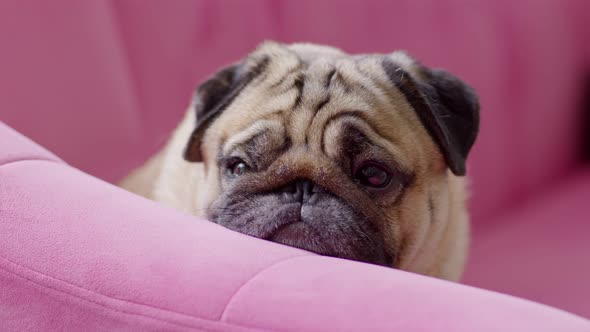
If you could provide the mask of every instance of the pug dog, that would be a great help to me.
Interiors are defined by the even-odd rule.
[[[237,232],[324,255],[381,265],[455,281],[460,280],[468,246],[468,214],[466,210],[466,159],[475,141],[479,125],[479,104],[474,90],[450,73],[425,67],[405,53],[350,55],[331,47],[301,43],[288,45],[267,41],[241,61],[223,69],[199,86],[186,114],[164,148],[122,182],[122,188],[207,219]]]

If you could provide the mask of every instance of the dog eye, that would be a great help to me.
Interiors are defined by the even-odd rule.
[[[227,164],[226,169],[227,173],[232,176],[238,176],[242,175],[248,171],[249,167],[242,159],[238,158],[232,158]]]
[[[362,184],[369,187],[378,188],[383,188],[388,185],[391,179],[391,175],[387,169],[379,165],[373,163],[369,163],[360,167],[356,172],[355,176],[360,182]]]

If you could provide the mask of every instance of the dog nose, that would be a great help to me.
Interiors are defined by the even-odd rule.
[[[313,197],[315,193],[322,192],[325,190],[311,181],[306,179],[299,179],[290,183],[283,187],[278,190],[280,192],[291,201],[300,202],[307,202]]]

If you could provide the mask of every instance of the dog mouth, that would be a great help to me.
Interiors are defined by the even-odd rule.
[[[300,206],[293,206],[285,210],[291,212],[283,215],[275,221],[274,227],[268,228],[264,235],[259,237],[266,240],[315,253],[324,256],[346,259],[387,266],[391,264],[387,260],[382,246],[378,244],[377,235],[369,236],[365,233],[335,233],[332,228],[337,221],[322,213],[322,208],[315,206],[309,206],[304,204]],[[358,224],[364,222],[357,219]],[[352,227],[343,227],[347,229]]]
[[[312,252],[325,256],[340,257],[341,255],[327,247],[325,242],[321,237],[320,233],[311,226],[303,221],[299,220],[300,221],[288,222],[280,226],[262,239]]]
[[[231,209],[230,213],[216,213],[210,216],[211,220],[225,227],[247,235],[315,253],[321,255],[387,266],[391,266],[391,261],[385,251],[382,237],[372,222],[335,195],[322,194],[319,198],[303,202],[284,201],[279,195],[252,195],[246,200],[241,200],[235,204],[211,211],[226,211]]]
[[[314,220],[310,220],[308,212],[305,219],[303,211],[307,211],[314,208],[304,204],[296,203],[294,204],[285,204],[283,212],[273,220],[273,222],[267,223],[267,227],[258,237],[269,241],[313,252],[322,255],[331,256],[335,256],[336,252],[327,248],[325,239],[323,239],[319,230],[310,223]]]

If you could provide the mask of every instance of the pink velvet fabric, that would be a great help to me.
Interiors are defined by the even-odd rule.
[[[590,321],[559,310],[508,296],[386,268],[321,256],[245,236],[203,220],[198,220],[126,192],[59,162],[0,123],[0,139],[16,149],[8,159],[0,150],[0,235],[0,319],[3,331],[113,330],[122,331],[328,331],[477,331],[589,331]]]
[[[468,284],[514,294],[590,317],[588,291],[590,243],[581,236],[590,233],[587,165],[580,164],[577,148],[581,133],[579,103],[582,91],[581,80],[590,70],[590,43],[586,42],[590,25],[590,2],[585,0],[539,1],[404,0],[282,1],[188,1],[148,2],[136,0],[108,1],[61,1],[0,0],[0,119],[56,154],[66,162],[104,180],[115,181],[160,147],[180,118],[195,86],[214,70],[243,56],[262,40],[305,41],[333,44],[351,52],[387,52],[397,49],[406,49],[428,65],[448,68],[473,85],[482,97],[482,131],[473,151],[468,172],[472,180],[473,248],[465,280]],[[2,127],[0,137],[0,163],[7,163],[6,168],[17,167],[19,159],[59,160],[56,156]]]

